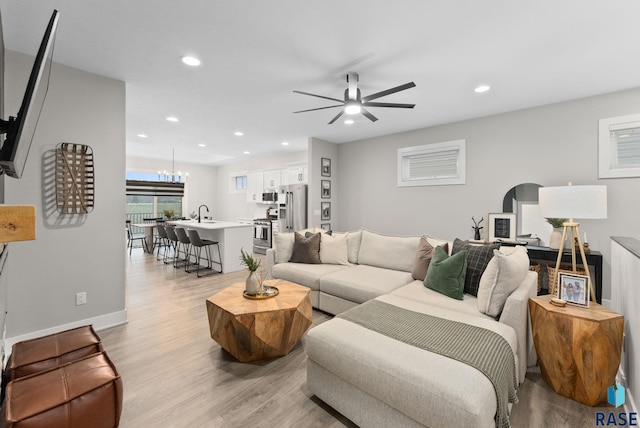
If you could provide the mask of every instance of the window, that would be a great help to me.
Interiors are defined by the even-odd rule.
[[[243,171],[244,172],[234,172],[230,173],[229,188],[229,193],[246,193],[247,189],[247,173]]]
[[[631,115],[604,119],[599,120],[599,178],[640,177],[640,114]]]
[[[127,219],[134,223],[142,223],[145,218],[156,218],[165,217],[165,211],[169,212],[173,211],[175,217],[181,217],[185,183],[179,182],[171,182],[163,181],[160,174],[154,174],[127,172],[126,179],[126,213]]]
[[[397,183],[398,187],[415,186],[465,184],[465,139],[436,143],[398,149],[397,167],[398,171]]]

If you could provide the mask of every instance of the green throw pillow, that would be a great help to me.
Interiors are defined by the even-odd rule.
[[[454,299],[462,300],[467,266],[467,251],[463,250],[451,256],[449,256],[441,246],[436,247],[432,258],[423,284],[428,288],[432,289]]]

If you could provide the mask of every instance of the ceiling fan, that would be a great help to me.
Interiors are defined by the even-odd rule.
[[[365,108],[366,107],[414,108],[415,104],[388,103],[380,102],[372,102],[372,100],[411,88],[416,86],[414,82],[411,82],[379,92],[361,98],[361,93],[358,84],[359,78],[358,73],[353,72],[349,72],[346,77],[348,87],[345,91],[344,96],[344,100],[295,90],[293,92],[338,102],[341,104],[293,112],[299,113],[339,107],[345,107],[327,124],[332,124],[344,114],[350,115],[362,113],[366,117],[373,122],[379,120]]]

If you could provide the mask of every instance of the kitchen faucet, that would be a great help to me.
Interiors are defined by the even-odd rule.
[[[201,216],[200,211],[202,207],[206,207],[205,208],[208,214],[209,210],[209,209],[206,204],[205,206],[204,204],[202,205],[200,205],[198,209],[198,223],[202,222],[201,221]]]

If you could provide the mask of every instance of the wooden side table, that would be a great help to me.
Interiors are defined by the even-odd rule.
[[[624,322],[624,317],[592,301],[589,308],[568,305],[564,307],[558,307],[550,303],[550,295],[529,298],[529,307],[532,324],[533,337],[542,377],[553,390],[563,396],[594,407],[607,399],[607,388],[614,384],[621,357]]]
[[[279,288],[279,294],[272,298],[261,300],[251,300],[243,297],[244,283],[236,283],[208,298],[206,303],[211,336],[220,346],[242,362],[247,362],[287,355],[312,323],[312,311],[310,289],[306,287],[284,280],[269,280],[268,284]]]

